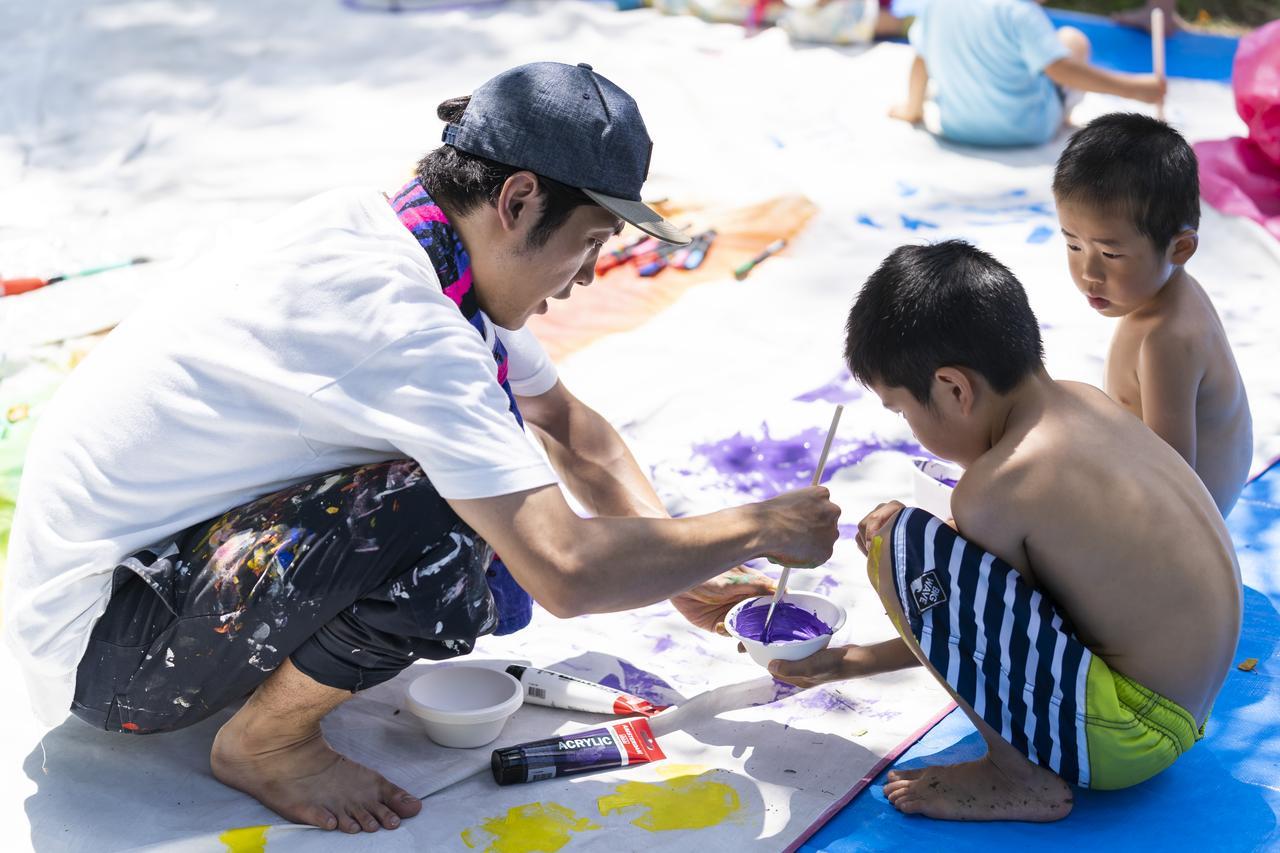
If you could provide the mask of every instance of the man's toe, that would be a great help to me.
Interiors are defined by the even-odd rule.
[[[389,792],[384,798],[384,802],[402,819],[413,817],[421,811],[422,805],[421,800],[394,786],[390,786]]]
[[[321,806],[307,806],[300,809],[295,817],[285,816],[297,822],[311,825],[326,830],[332,830],[338,827],[338,821],[334,813],[328,809]]]
[[[369,810],[360,806],[353,806],[350,810],[351,815],[360,825],[363,830],[367,832],[375,832],[380,828],[380,824]]]
[[[370,806],[370,810],[382,827],[390,830],[397,828],[400,824],[400,817],[384,804],[377,803]]]

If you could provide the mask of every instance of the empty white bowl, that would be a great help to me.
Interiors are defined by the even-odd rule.
[[[497,739],[510,716],[523,704],[523,688],[519,681],[508,673],[478,666],[452,665],[434,667],[411,682],[406,695],[406,705],[409,711],[420,719],[430,739],[441,746],[457,748],[471,748],[483,746]]]
[[[738,614],[743,610],[761,604],[767,606],[772,597],[765,596],[744,600],[731,609],[725,619],[726,630],[743,644],[751,658],[757,663],[766,667],[771,660],[798,660],[811,656],[829,645],[832,635],[842,627],[846,619],[846,611],[841,605],[821,595],[815,593],[787,590],[781,601],[795,605],[813,614],[830,627],[830,632],[807,640],[783,641],[766,644],[738,633],[736,623]]]

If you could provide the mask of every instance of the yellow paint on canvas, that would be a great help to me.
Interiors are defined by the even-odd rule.
[[[266,836],[269,826],[263,825],[231,829],[222,833],[217,837],[227,848],[227,853],[263,853],[266,848]]]
[[[484,845],[485,853],[553,853],[567,845],[575,833],[600,829],[597,825],[558,803],[528,803],[511,809],[504,815],[487,819],[481,825],[461,831],[462,840],[468,847],[474,849]]]
[[[613,794],[602,797],[596,802],[602,816],[616,812],[633,815],[631,824],[652,832],[699,829],[718,825],[740,809],[740,799],[735,789],[728,784],[711,779],[714,770],[699,775],[682,775],[658,783],[628,782],[618,786]],[[667,769],[678,772],[682,767],[675,766]]]

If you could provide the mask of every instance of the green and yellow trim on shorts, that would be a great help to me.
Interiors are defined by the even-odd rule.
[[[897,628],[914,637],[929,662],[956,694],[1006,740],[1030,759],[1076,785],[1100,789],[1126,788],[1157,775],[1203,737],[1203,729],[1184,708],[1112,669],[1076,638],[1064,617],[1045,596],[1023,581],[1017,570],[962,538],[956,531],[922,509],[906,508],[899,513],[891,535],[894,584],[907,624]],[[875,576],[879,561],[868,568]]]

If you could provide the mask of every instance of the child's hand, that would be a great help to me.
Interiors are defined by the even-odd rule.
[[[1152,104],[1157,104],[1164,100],[1167,93],[1167,79],[1163,76],[1152,74],[1137,74],[1132,76],[1128,97],[1132,99]]]
[[[891,501],[879,505],[862,519],[858,525],[858,532],[855,538],[855,542],[864,555],[868,555],[868,545],[888,520],[896,513],[906,507],[900,501]]]
[[[770,674],[778,680],[803,688],[810,688],[828,682],[850,679],[863,674],[858,664],[861,647],[853,645],[837,647],[829,647],[806,658],[794,661],[778,660],[771,661],[768,667]]]
[[[924,118],[922,109],[913,109],[911,105],[905,103],[893,106],[889,112],[889,116],[913,124],[918,124],[922,122]]]
[[[671,598],[672,604],[692,625],[727,636],[723,621],[729,610],[743,599],[774,594],[776,587],[774,581],[767,576],[749,567],[741,567],[724,573]]]

